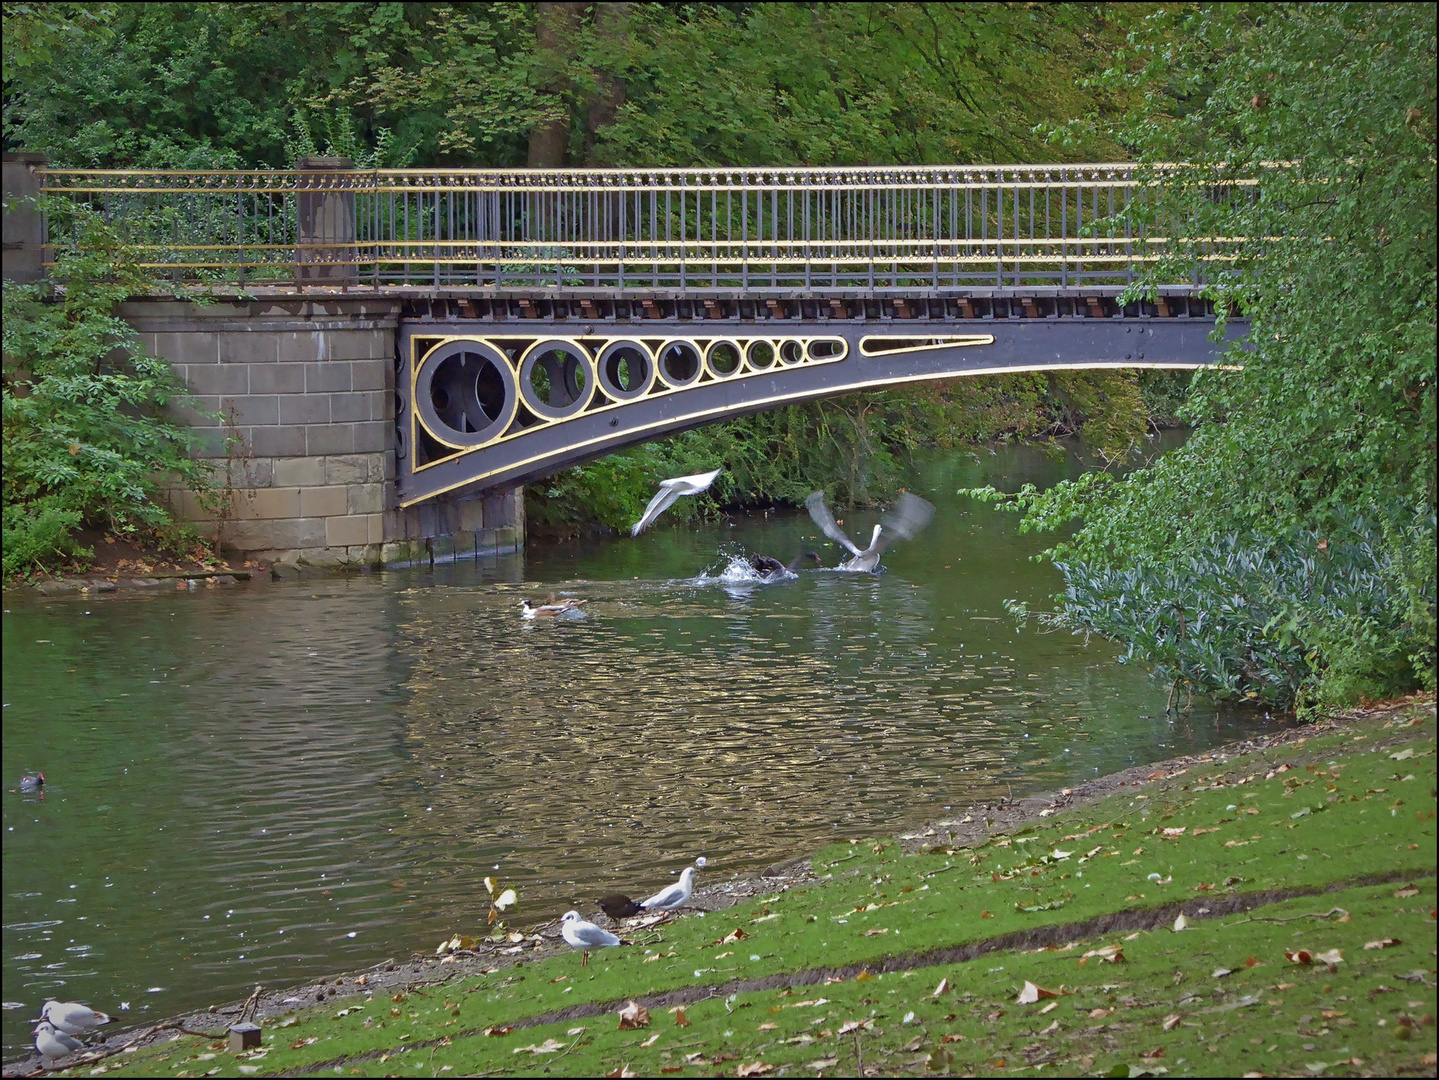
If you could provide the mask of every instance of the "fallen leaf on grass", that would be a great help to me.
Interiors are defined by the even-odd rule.
[[[1233,969],[1230,969],[1221,967],[1215,969],[1212,973],[1211,978],[1221,978],[1233,973]]]
[[[765,1031],[777,1029],[778,1025],[773,1023],[768,1022],[762,1024],[757,1027],[757,1031]]]
[[[1058,1007],[1058,1003],[1054,1001],[1051,1001],[1039,1010],[1039,1014],[1046,1014]]]
[[[679,954],[673,951],[668,953],[661,952],[652,954],[644,958],[642,962],[646,963],[653,962],[663,959],[675,957]]]
[[[1051,910],[1056,910],[1064,906],[1068,900],[1061,899],[1048,902],[1049,903],[1027,905],[1022,902],[1016,902],[1015,907],[1016,910],[1023,913],[1030,913]]]
[[[606,1078],[633,1078],[638,1075],[629,1069],[628,1065],[623,1065],[608,1073],[604,1074]]]
[[[726,944],[733,943],[750,936],[743,928],[736,928],[736,929],[714,944]]]
[[[950,1033],[942,1036],[940,1041],[943,1043],[952,1043],[966,1040],[965,1035],[958,1033]]]
[[[506,1026],[495,1026],[484,1029],[483,1034],[486,1036],[502,1036],[510,1033],[514,1030],[511,1024]]]
[[[1314,954],[1314,960],[1320,963],[1334,965],[1342,962],[1342,950],[1338,948],[1334,948],[1324,952]]]
[[[1408,884],[1396,891],[1393,895],[1397,898],[1410,898],[1419,895],[1420,891],[1416,885]]]
[[[948,989],[947,977],[942,979],[930,996],[936,998],[942,996]]]
[[[1306,965],[1312,963],[1314,958],[1312,954],[1306,950],[1301,949],[1297,950],[1286,950],[1285,955],[1287,959],[1293,962]]]
[[[1122,946],[1111,945],[1087,951],[1079,961],[1079,966],[1084,966],[1089,958],[1096,957],[1102,962],[1119,963],[1125,960]]]
[[[1386,938],[1368,942],[1362,947],[1366,950],[1382,949],[1387,947],[1401,945],[1402,941],[1398,939],[1390,939]]]
[[[574,1037],[581,1035],[585,1032],[586,1028],[582,1026],[567,1029],[567,1036]]]
[[[1172,828],[1167,827],[1163,829],[1163,835],[1167,837],[1177,837],[1183,835],[1187,831],[1186,827]]]
[[[825,1058],[811,1062],[806,1065],[807,1068],[819,1071],[825,1070],[834,1067],[838,1062],[838,1058]]]
[[[923,1044],[926,1038],[923,1034],[916,1036],[901,1048],[902,1052],[908,1053],[912,1053],[918,1050]]]
[[[638,1045],[643,1048],[651,1046],[660,1039],[660,1034],[656,1033]]]
[[[866,967],[856,976],[854,981],[870,981],[875,979],[875,976],[870,973]]]
[[[863,936],[877,936],[889,933],[889,928],[876,928],[863,932]]]
[[[628,1004],[619,1011],[620,1021],[618,1030],[630,1030],[642,1028],[648,1026],[650,1022],[650,1018],[648,1010],[631,999]]]
[[[1414,749],[1410,748],[1389,755],[1390,759],[1398,761],[1407,760],[1414,757]]]
[[[773,1071],[777,1066],[759,1061],[747,1065],[742,1064],[738,1067],[736,1075],[739,1077],[759,1076]]]
[[[553,1039],[547,1039],[543,1044],[533,1045],[515,1049],[511,1053],[516,1054],[528,1052],[536,1055],[553,1053],[565,1049],[565,1042]]]
[[[1159,1047],[1150,1051],[1141,1053],[1141,1058],[1150,1061],[1156,1060],[1165,1056],[1166,1050],[1164,1047]]]
[[[1176,918],[1173,924],[1173,931],[1178,932],[1187,929],[1189,925],[1187,918],[1181,913]]]
[[[675,1020],[676,1026],[683,1028],[690,1026],[690,1022],[686,1016],[685,1009],[682,1007],[675,1010]]]
[[[1088,1017],[1092,1019],[1100,1019],[1109,1015],[1114,1010],[1101,1007],[1097,1007],[1088,1013]]]
[[[1030,981],[1026,980],[1023,989],[1016,1000],[1017,1004],[1032,1004],[1044,998],[1056,998],[1060,996],[1059,992],[1039,987]]]
[[[862,1020],[858,1020],[846,1021],[836,1034],[841,1036],[860,1029],[868,1029],[873,1027],[873,1019],[866,1018]]]
[[[1176,1014],[1170,1014],[1164,1018],[1162,1026],[1164,1031],[1171,1031],[1181,1023],[1183,1018],[1182,1014],[1174,1013]]]
[[[993,918],[993,914],[986,910],[983,910],[980,915],[980,919],[986,919]]]

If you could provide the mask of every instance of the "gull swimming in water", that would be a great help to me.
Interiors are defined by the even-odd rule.
[[[593,923],[583,920],[577,911],[572,910],[564,914],[561,921],[561,932],[565,941],[573,947],[583,951],[582,967],[588,964],[589,949],[618,946],[624,943],[619,937]]]
[[[632,527],[632,536],[636,536],[651,524],[665,510],[681,496],[699,494],[707,489],[722,470],[718,468],[712,472],[661,480],[659,492],[652,498],[640,520]]]
[[[577,617],[583,613],[575,610],[587,602],[583,599],[566,598],[557,601],[552,594],[543,605],[536,605],[528,599],[522,600],[522,618],[527,619],[534,619],[538,617],[557,617],[573,611]]]
[[[34,1030],[36,1048],[44,1061],[64,1056],[82,1048],[83,1044],[79,1040],[60,1032],[48,1021],[42,1020]]]
[[[106,1014],[102,1013],[76,1002],[62,1002],[52,999],[47,1001],[42,1010],[42,1021],[52,1025],[60,1031],[70,1034],[82,1034],[90,1030],[112,1022],[112,1018]]]
[[[826,535],[851,553],[851,557],[840,564],[837,570],[855,572],[871,572],[875,570],[885,549],[896,540],[910,540],[928,524],[934,514],[933,504],[908,492],[902,492],[894,507],[874,528],[869,546],[862,550],[839,529],[825,503],[823,493],[816,490],[806,500],[806,506],[813,520]]]

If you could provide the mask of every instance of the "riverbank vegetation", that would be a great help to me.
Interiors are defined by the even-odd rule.
[[[163,493],[186,488],[213,506],[222,498],[209,465],[193,455],[197,444],[191,430],[170,411],[185,398],[184,387],[167,361],[150,356],[117,310],[122,300],[149,289],[149,277],[102,218],[80,209],[74,244],[60,248],[48,281],[23,286],[5,280],[3,296],[3,569],[5,578],[65,566],[86,567],[96,554],[79,539],[82,529],[97,530],[175,556],[206,558],[211,553],[195,532],[176,519]]]
[[[192,1035],[223,1027],[208,1013],[163,1024],[122,1054],[118,1039],[101,1067],[116,1076],[338,1073],[345,1075],[544,1073],[559,1075],[895,1075],[906,1069],[960,1076],[1050,1066],[1063,1075],[1365,1075],[1433,1072],[1434,710],[1428,698],[1130,773],[1126,783],[1026,800],[1016,826],[990,830],[981,807],[906,840],[849,838],[813,854],[814,884],[767,892],[754,901],[625,932],[632,945],[594,951],[587,967],[550,924],[512,944],[480,945],[476,968],[437,982],[439,967],[392,983],[369,973],[325,980],[317,1002],[282,1004],[266,1017],[260,1047],[234,1055],[225,1040]],[[487,934],[480,907],[475,937]]]
[[[1185,221],[1190,239],[1151,271],[1151,284],[1207,266],[1215,298],[1254,319],[1248,340],[1229,349],[1230,368],[1197,374],[1188,415],[1217,418],[1153,466],[1122,476],[1095,472],[1046,492],[1025,491],[1012,501],[1032,528],[1082,527],[1050,552],[1069,584],[1047,622],[1124,641],[1130,658],[1155,666],[1169,679],[1218,696],[1258,698],[1283,706],[1329,708],[1435,683],[1436,308],[1435,10],[1425,5],[1233,5],[1155,12],[1134,31],[1131,52],[1102,80],[1145,93],[1155,106],[1129,117],[1115,132],[1145,163],[1189,162],[1192,168],[1151,170],[1160,197],[1130,222],[1136,230]],[[1248,237],[1222,271],[1209,258],[1209,237]]]

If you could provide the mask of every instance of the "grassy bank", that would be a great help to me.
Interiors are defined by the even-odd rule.
[[[75,1071],[77,1075],[191,1076],[321,1072],[337,1075],[775,1075],[1011,1072],[1038,1068],[1103,1075],[1434,1074],[1435,723],[1433,700],[1154,772],[1079,806],[1060,796],[1020,827],[960,848],[941,827],[933,838],[946,845],[909,852],[897,841],[854,840],[814,855],[818,883],[632,933],[634,946],[597,953],[587,967],[572,953],[497,958],[482,974],[385,990],[267,1018],[261,1049],[236,1057],[220,1042],[171,1032]],[[647,1023],[623,1027],[618,1012],[631,999],[648,1009]],[[218,1017],[186,1024],[219,1031]]]

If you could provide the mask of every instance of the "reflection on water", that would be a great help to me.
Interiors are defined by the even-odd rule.
[[[1049,787],[1232,738],[1257,722],[1206,711],[1167,723],[1163,688],[1115,662],[1106,643],[1017,629],[1001,608],[1006,597],[1041,601],[1059,586],[1053,570],[1027,561],[1044,541],[1018,535],[1015,518],[953,496],[959,486],[1050,482],[1073,469],[1015,448],[978,460],[948,455],[923,467],[914,488],[937,505],[935,521],[914,541],[892,547],[878,576],[807,571],[768,585],[734,565],[757,551],[783,560],[813,548],[831,568],[840,558],[804,515],[743,518],[699,529],[661,525],[643,537],[421,570],[223,590],[41,602],[9,596],[4,621],[4,737],[6,780],[44,769],[45,797],[4,793],[4,1035],[8,1054],[27,1042],[30,1012],[51,995],[152,1016],[430,948],[452,931],[476,932],[487,913],[481,878],[494,873],[521,891],[520,923],[554,916],[612,889],[651,892],[697,855],[707,855],[712,877],[763,865],[838,837],[894,831],[958,803]],[[583,620],[521,620],[519,601],[551,592],[587,598]],[[879,515],[859,512],[844,527],[863,535]]]

